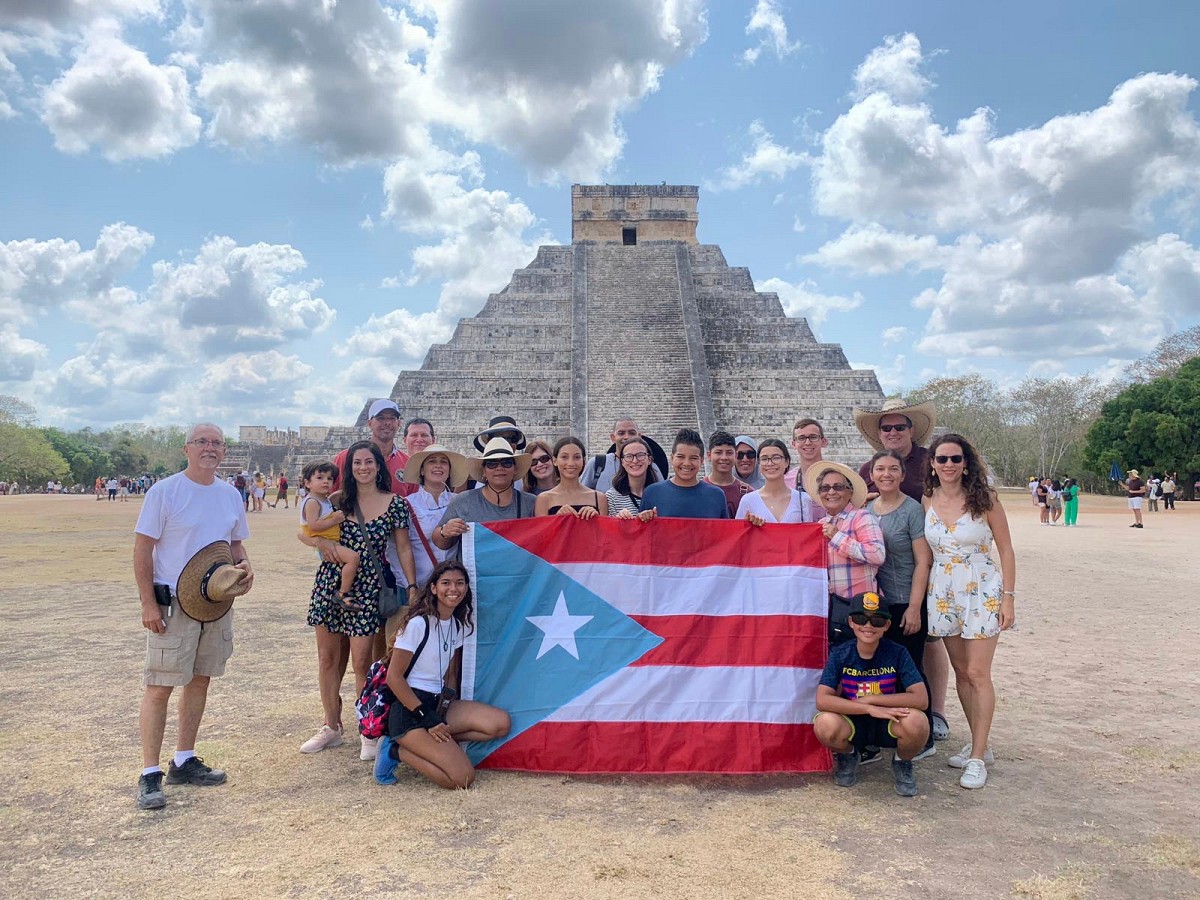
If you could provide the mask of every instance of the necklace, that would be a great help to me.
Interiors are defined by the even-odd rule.
[[[442,619],[437,619],[436,627],[441,645],[441,650],[448,653],[453,633],[453,625],[451,625],[444,631],[442,627]]]

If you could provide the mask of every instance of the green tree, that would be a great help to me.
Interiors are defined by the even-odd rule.
[[[1182,489],[1190,497],[1195,476],[1200,470],[1200,358],[1194,358],[1179,366],[1174,375],[1131,386],[1103,405],[1100,415],[1089,430],[1083,456],[1085,465],[1105,476],[1114,461],[1123,469],[1134,468],[1144,471],[1176,471],[1184,475]]]
[[[43,428],[42,433],[50,443],[70,464],[70,479],[73,484],[81,484],[90,487],[97,477],[106,477],[114,471],[112,461],[109,455],[87,431],[67,433],[55,428]]]
[[[40,485],[49,480],[60,480],[68,477],[70,470],[68,463],[39,430],[10,423],[2,423],[0,427],[0,480],[11,481],[31,485]]]

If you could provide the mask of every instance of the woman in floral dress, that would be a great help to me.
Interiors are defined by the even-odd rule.
[[[408,514],[403,499],[392,494],[390,477],[379,449],[366,440],[353,444],[346,454],[351,477],[344,477],[339,507],[347,517],[341,528],[340,544],[362,554],[362,560],[349,597],[339,598],[340,570],[334,562],[322,562],[317,572],[307,622],[316,629],[320,689],[327,721],[340,721],[341,635],[349,636],[351,662],[354,670],[356,695],[361,692],[372,660],[375,635],[381,630],[378,597],[381,586],[376,571],[390,573],[385,548],[393,540],[404,581],[399,586],[403,598],[407,587],[409,598],[416,589],[415,565],[408,533]],[[363,759],[374,758],[375,743],[364,737],[361,755]],[[367,547],[368,540],[379,566],[372,565]],[[358,522],[360,513],[366,530]]]
[[[949,759],[949,766],[964,769],[959,784],[965,788],[982,788],[987,782],[987,767],[993,760],[987,743],[996,702],[990,669],[1000,633],[1015,624],[1015,558],[1005,514],[994,491],[988,487],[986,466],[965,437],[947,433],[930,447],[930,466],[925,489],[925,535],[934,557],[927,596],[929,634],[943,638],[956,676],[957,689],[971,732],[971,743]],[[995,564],[993,547],[1001,565]]]

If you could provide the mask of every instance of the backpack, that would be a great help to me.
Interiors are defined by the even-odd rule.
[[[363,737],[373,739],[381,737],[385,734],[391,707],[397,698],[387,685],[388,668],[389,658],[374,662],[368,672],[364,688],[355,704],[360,733]],[[426,631],[413,655],[405,672],[405,679],[410,674],[427,642],[430,629],[426,618]]]

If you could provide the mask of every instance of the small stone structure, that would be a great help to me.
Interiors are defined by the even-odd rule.
[[[390,394],[404,417],[422,416],[435,422],[439,442],[470,454],[472,437],[497,413],[512,414],[528,436],[552,439],[571,433],[582,437],[592,453],[606,449],[614,418],[630,414],[647,434],[667,445],[679,427],[695,427],[706,437],[714,428],[790,441],[792,423],[803,416],[821,420],[831,444],[825,457],[854,463],[869,457],[870,449],[853,426],[852,408],[880,406],[884,397],[873,370],[852,370],[839,345],[817,342],[805,319],[786,317],[776,294],[756,291],[748,269],[729,266],[719,246],[697,243],[697,186],[659,185],[572,186],[572,246],[543,246],[528,266],[515,271],[509,285],[490,297],[477,316],[461,320],[448,343],[432,345],[420,369],[401,372]],[[356,425],[365,427],[366,406]]]

